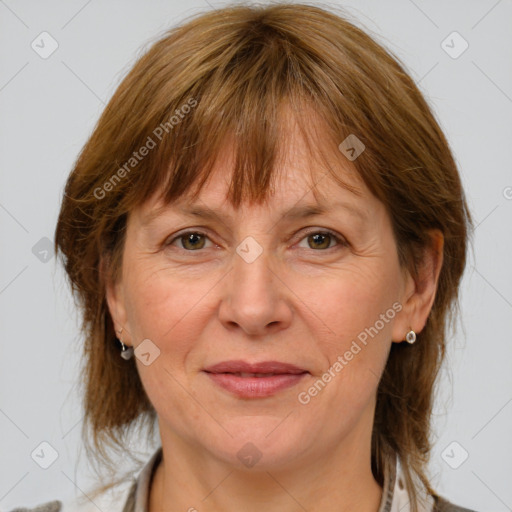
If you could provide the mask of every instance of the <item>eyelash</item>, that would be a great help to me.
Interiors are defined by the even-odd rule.
[[[317,250],[309,248],[311,251],[318,252],[326,252],[337,247],[347,247],[349,244],[344,238],[329,230],[322,230],[314,229],[304,234],[304,236],[298,241],[300,242],[310,236],[315,234],[326,235],[330,236],[336,243],[334,246],[323,249],[319,249]],[[171,246],[175,241],[180,240],[187,235],[194,234],[204,237],[213,242],[205,232],[198,230],[189,230],[177,234],[170,240],[164,243],[165,246]],[[203,249],[189,250],[182,247],[177,247],[182,251],[190,253],[201,252]]]

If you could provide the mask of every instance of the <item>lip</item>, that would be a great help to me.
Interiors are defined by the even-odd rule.
[[[248,399],[270,397],[283,390],[298,384],[309,372],[292,364],[275,361],[267,361],[252,363],[238,360],[236,361],[225,361],[206,368],[204,371],[215,384],[238,397]],[[266,374],[269,376],[253,376],[248,374]]]
[[[203,370],[210,373],[261,373],[292,374],[298,374],[307,372],[308,371],[292,364],[275,361],[265,361],[253,363],[249,363],[242,360],[233,360],[229,361],[225,361],[208,367]]]

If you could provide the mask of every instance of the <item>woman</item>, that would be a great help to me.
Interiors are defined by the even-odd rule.
[[[112,98],[68,179],[56,232],[56,243],[83,314],[85,363],[84,370],[86,424],[96,458],[113,464],[115,452],[125,456],[129,432],[149,434],[157,424],[160,446],[133,483],[128,480],[114,498],[89,494],[95,509],[133,511],[399,511],[461,511],[434,491],[426,475],[434,382],[444,355],[446,327],[456,306],[471,221],[456,165],[446,140],[426,101],[396,58],[344,18],[314,6],[283,4],[264,7],[231,7],[204,14],[169,32],[138,61]],[[57,501],[44,510],[62,510]]]

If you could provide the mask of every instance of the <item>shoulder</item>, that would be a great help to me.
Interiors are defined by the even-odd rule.
[[[476,511],[459,506],[452,503],[440,496],[434,496],[435,505],[434,506],[434,512],[476,512]]]
[[[59,501],[51,501],[53,502],[48,502],[39,506],[35,508],[16,508],[10,512],[60,512],[62,509],[62,503]]]
[[[53,501],[42,504],[34,508],[29,508],[23,507],[12,510],[9,512],[96,512],[100,511],[117,512],[123,512],[126,510],[130,510],[133,505],[133,497],[135,486],[135,481],[130,481],[122,484],[108,490],[108,491],[96,496],[92,499],[85,495],[63,503],[62,501]]]
[[[84,494],[70,501],[61,502],[57,501],[48,502],[35,508],[28,508],[20,507],[9,512],[96,512],[100,511],[117,512],[132,512],[136,508],[140,509],[142,503],[147,502],[150,482],[153,471],[161,459],[162,451],[160,446],[138,474],[128,475],[110,488],[98,494],[94,492],[89,494]]]

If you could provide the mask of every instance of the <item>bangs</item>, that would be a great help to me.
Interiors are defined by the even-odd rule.
[[[317,172],[327,170],[340,186],[358,194],[358,189],[342,179],[338,162],[345,169],[355,167],[337,148],[339,143],[351,132],[340,113],[340,105],[347,104],[345,115],[354,111],[338,89],[322,90],[314,78],[318,73],[318,63],[307,66],[314,57],[291,45],[284,35],[263,24],[259,30],[242,31],[236,43],[216,48],[217,53],[209,56],[209,61],[227,63],[217,66],[212,65],[187,87],[180,97],[168,102],[158,115],[157,107],[174,87],[172,79],[156,92],[145,91],[146,96],[153,99],[151,108],[155,111],[138,137],[139,141],[152,141],[155,145],[136,173],[131,174],[129,190],[122,194],[128,212],[155,195],[160,196],[163,203],[168,204],[184,196],[196,198],[209,178],[220,156],[229,152],[232,170],[227,198],[235,208],[243,201],[262,202],[275,187],[277,171],[284,166],[286,155],[293,150],[290,145],[291,132],[298,130],[309,157],[308,167],[311,171],[311,190],[315,194],[315,183],[324,177]]]

